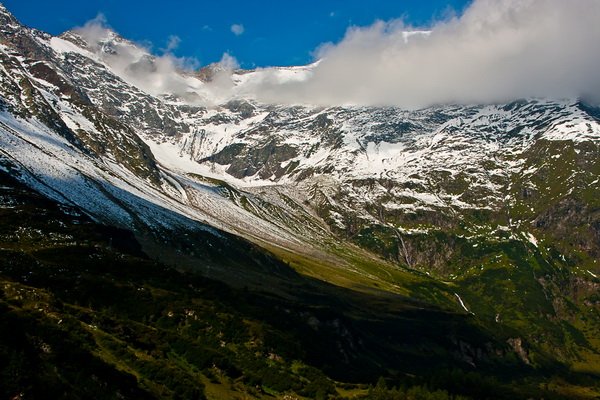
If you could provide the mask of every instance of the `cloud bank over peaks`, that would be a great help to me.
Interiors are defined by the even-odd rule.
[[[558,99],[581,97],[596,104],[600,103],[600,54],[597,50],[600,42],[600,0],[474,0],[464,13],[437,23],[423,31],[404,24],[402,20],[378,21],[368,27],[350,27],[340,43],[325,43],[315,50],[316,62],[310,66],[291,68],[263,68],[247,74],[233,73],[239,66],[236,60],[226,52],[218,65],[211,65],[211,79],[203,81],[191,77],[200,64],[194,58],[178,58],[173,53],[181,41],[175,36],[170,37],[159,55],[152,55],[150,46],[136,45],[118,36],[107,27],[105,19],[100,16],[75,30],[89,45],[90,49],[109,65],[122,78],[153,95],[172,94],[194,103],[208,105],[220,104],[234,97],[245,97],[268,103],[334,106],[341,105],[393,105],[405,108],[419,108],[437,104],[460,103],[480,104],[512,101],[521,98],[540,97]]]
[[[395,105],[408,108],[415,108],[444,103],[485,103],[507,101],[528,97],[544,97],[557,98],[584,97],[596,102],[600,99],[600,54],[597,50],[600,39],[600,0],[475,0],[463,15],[436,24],[426,33],[408,33],[416,30],[400,21],[376,22],[370,27],[350,27],[341,43],[321,45],[316,54],[320,61],[307,78],[301,81],[281,82],[266,76],[247,93],[263,101],[281,103],[304,103],[326,105],[354,104],[363,105]]]
[[[137,44],[122,38],[109,27],[104,16],[100,14],[95,18],[87,22],[84,26],[73,29],[74,33],[78,35],[86,42],[88,49],[104,62],[119,76],[129,83],[152,95],[175,95],[190,103],[210,105],[215,101],[220,101],[230,93],[232,84],[231,77],[232,71],[238,67],[237,60],[226,52],[219,64],[219,73],[214,83],[204,84],[198,80],[190,77],[192,73],[200,67],[200,62],[196,58],[177,57],[172,53],[179,46],[181,39],[173,34],[166,40],[166,47],[160,50],[160,54],[156,55],[152,53],[151,45]]]

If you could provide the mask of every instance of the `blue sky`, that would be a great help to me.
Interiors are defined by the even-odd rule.
[[[401,18],[407,23],[419,27],[426,27],[436,21],[445,18],[452,12],[460,14],[470,2],[469,0],[305,0],[300,2],[255,0],[212,1],[102,0],[71,1],[27,0],[0,0],[22,23],[56,35],[75,26],[80,26],[100,13],[104,14],[109,25],[126,38],[151,45],[154,52],[158,53],[168,46],[170,36],[179,37],[179,44],[173,51],[177,57],[191,57],[199,60],[202,65],[219,60],[224,52],[234,55],[242,67],[300,65],[313,61],[312,52],[322,43],[340,41],[349,26],[367,26],[378,20],[389,20]]]

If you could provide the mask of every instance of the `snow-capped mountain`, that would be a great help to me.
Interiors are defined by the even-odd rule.
[[[520,201],[512,183],[534,175],[542,167],[529,164],[528,153],[540,143],[566,142],[576,148],[600,139],[600,130],[595,110],[575,101],[532,100],[492,106],[440,106],[411,112],[394,108],[283,106],[261,104],[232,94],[220,104],[206,100],[215,88],[205,81],[174,69],[167,75],[158,71],[162,61],[106,28],[92,34],[74,31],[54,37],[23,27],[4,9],[3,49],[5,107],[10,114],[32,117],[41,114],[52,121],[63,143],[57,140],[51,153],[65,179],[89,167],[86,162],[74,169],[76,158],[94,156],[95,164],[128,182],[137,181],[126,193],[148,192],[152,202],[240,234],[252,235],[263,224],[269,232],[273,221],[258,214],[259,222],[240,227],[257,216],[217,193],[206,183],[191,182],[190,174],[224,181],[258,199],[273,203],[293,216],[297,211],[280,199],[285,192],[306,215],[320,214],[309,224],[350,234],[358,233],[364,226],[379,225],[388,229],[437,229],[436,224],[415,216],[435,212],[440,217],[477,212],[494,213]],[[268,76],[281,80],[304,79],[313,66],[233,72],[217,68],[209,82],[219,73],[237,88],[249,87]],[[104,197],[88,196],[83,188],[79,194],[59,193],[95,215],[102,210],[103,218],[131,225],[131,218],[117,208],[109,212]],[[6,114],[6,130],[27,133],[37,129],[48,130],[46,121],[19,121]],[[594,185],[592,172],[575,170],[578,185]],[[168,87],[151,81],[168,76],[171,93],[159,92]],[[72,188],[54,184],[48,190],[61,192]],[[25,84],[35,100],[22,99]],[[408,227],[395,223],[408,217],[413,221]],[[67,143],[74,147],[69,157],[64,154]],[[567,186],[554,197],[564,195],[573,187]],[[545,164],[561,156],[549,154]],[[36,172],[36,160],[26,167]],[[219,207],[209,206],[206,201],[222,203]],[[507,220],[502,225],[508,227],[517,223]],[[590,157],[579,150],[578,158]]]
[[[252,88],[264,81],[301,81],[311,75],[314,66],[246,71],[215,67],[193,73],[182,71],[170,58],[157,57],[110,31],[104,29],[91,36],[75,30],[56,37],[23,26],[0,5],[0,168],[51,199],[76,207],[101,222],[131,229],[159,241],[179,242],[178,252],[192,256],[203,245],[185,237],[201,231],[207,246],[217,245],[213,239],[242,237],[291,261],[301,257],[329,265],[328,273],[308,266],[303,272],[337,283],[358,279],[386,283],[387,290],[401,290],[393,275],[401,269],[430,275],[461,292],[454,307],[498,320],[505,313],[522,319],[531,291],[531,270],[536,290],[545,293],[553,314],[567,320],[574,314],[550,298],[578,298],[598,289],[600,246],[599,176],[600,110],[577,100],[530,99],[495,105],[440,105],[418,110],[380,107],[263,104],[252,97]],[[526,296],[516,304],[493,291],[498,282],[488,278],[498,272],[513,292]],[[495,301],[472,310],[478,298]],[[588,302],[593,311],[597,316],[598,302]]]

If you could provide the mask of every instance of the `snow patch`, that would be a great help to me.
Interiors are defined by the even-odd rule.
[[[465,305],[463,301],[460,296],[456,293],[454,293],[458,300],[462,308],[467,312],[473,315],[476,315],[468,309]]]

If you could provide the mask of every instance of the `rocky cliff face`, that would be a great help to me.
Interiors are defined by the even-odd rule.
[[[592,339],[600,323],[600,312],[593,288],[598,285],[600,246],[600,109],[577,101],[530,99],[495,105],[446,105],[411,111],[396,108],[322,107],[261,104],[247,97],[208,101],[210,79],[176,71],[177,90],[161,93],[150,92],[139,77],[154,77],[157,59],[110,31],[94,42],[75,31],[55,37],[24,27],[2,7],[0,11],[0,165],[42,194],[79,208],[97,220],[178,242],[178,253],[188,258],[201,253],[186,236],[190,232],[241,236],[282,255],[302,272],[340,284],[375,284],[473,314],[485,324],[501,324],[508,332],[528,324],[535,327],[519,345],[522,350],[531,344],[548,351],[568,337],[569,348],[561,357],[598,350]],[[444,290],[408,287],[403,278],[428,275]],[[232,85],[245,86],[265,71],[239,71],[230,75]],[[126,68],[117,68],[115,62],[121,52],[138,57]],[[296,76],[296,69],[277,71]],[[460,304],[453,294],[460,292]]]

